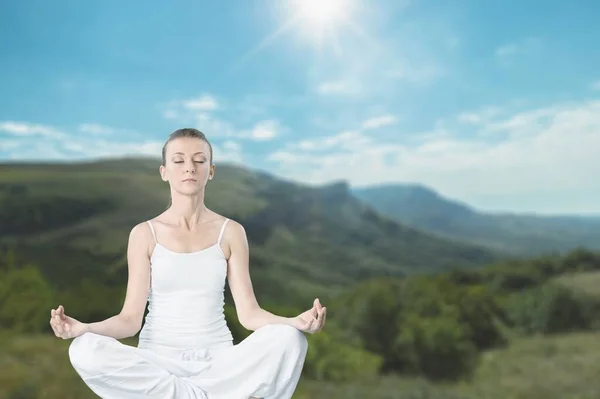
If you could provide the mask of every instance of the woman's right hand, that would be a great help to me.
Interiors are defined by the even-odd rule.
[[[77,337],[88,331],[88,325],[73,318],[65,315],[64,308],[61,304],[56,310],[52,308],[51,313],[50,324],[56,336],[63,339],[68,339]]]

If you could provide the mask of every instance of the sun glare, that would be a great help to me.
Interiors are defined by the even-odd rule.
[[[321,42],[327,39],[326,36],[336,37],[343,25],[349,23],[354,9],[354,0],[289,0],[288,6],[288,10],[294,23],[301,34],[308,36]]]
[[[354,34],[353,38],[359,37],[364,38],[366,37],[361,27],[353,20],[363,9],[362,4],[363,0],[280,0],[273,5],[279,18],[283,18],[283,22],[270,34],[261,40],[257,45],[252,48],[234,65],[234,69],[241,67],[244,63],[283,36],[291,33],[300,36],[309,41],[311,45],[323,51],[326,47],[332,50],[336,54],[341,54],[343,45],[349,41],[346,29]]]
[[[293,0],[291,5],[292,7],[292,12],[303,22],[318,26],[331,25],[336,25],[348,18],[351,4],[349,0]]]

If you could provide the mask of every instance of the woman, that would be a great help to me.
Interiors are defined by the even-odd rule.
[[[210,399],[291,398],[301,374],[307,350],[307,341],[303,332],[314,333],[323,329],[327,311],[316,298],[312,308],[293,318],[280,317],[262,309],[255,298],[249,274],[249,249],[244,227],[208,209],[204,206],[205,185],[215,176],[215,167],[212,163],[212,147],[202,132],[194,129],[180,129],[170,135],[162,150],[161,178],[170,185],[172,203],[167,210],[153,219],[138,224],[130,232],[127,252],[129,276],[124,304],[120,314],[100,322],[82,323],[66,315],[63,306],[51,310],[50,323],[56,336],[65,339],[74,338],[69,347],[69,357],[74,368],[91,390],[101,397],[110,399],[161,398],[205,398]],[[229,284],[240,323],[253,333],[235,346],[223,314],[225,278]],[[137,348],[122,344],[117,340],[133,336],[140,332]],[[149,310],[142,329],[142,321],[147,301]]]

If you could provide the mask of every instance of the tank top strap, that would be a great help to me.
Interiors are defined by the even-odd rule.
[[[150,220],[147,221],[147,222],[150,228],[152,234],[156,243],[158,243],[154,228]]]
[[[224,233],[225,227],[227,223],[229,220],[227,217],[224,221],[219,234],[217,242],[217,245],[220,245],[221,243],[222,238]]]

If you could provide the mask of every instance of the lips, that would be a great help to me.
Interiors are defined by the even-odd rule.
[[[191,178],[183,180],[183,182],[196,182],[196,180],[194,179]]]

